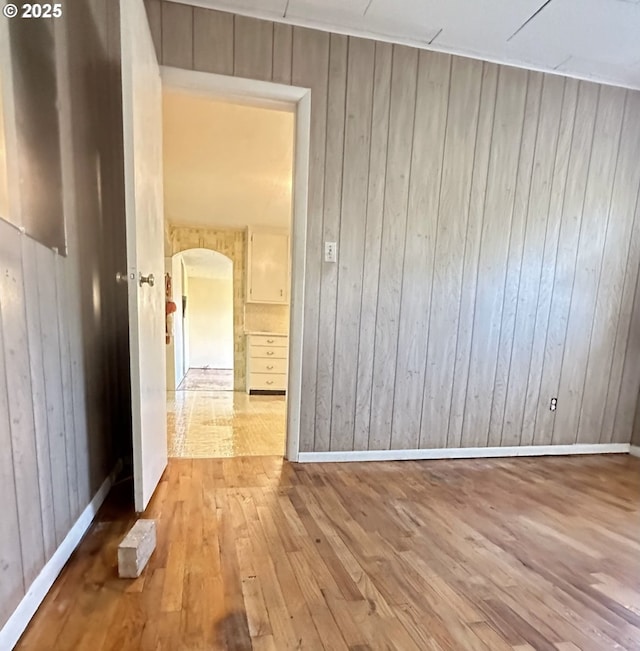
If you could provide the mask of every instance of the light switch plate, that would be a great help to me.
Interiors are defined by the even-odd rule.
[[[334,263],[337,261],[337,243],[333,242],[325,241],[325,247],[324,256],[325,262],[329,262]]]

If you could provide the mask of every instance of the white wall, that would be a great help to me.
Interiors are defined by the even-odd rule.
[[[182,349],[183,353],[183,367],[185,375],[189,367],[190,351],[190,321],[191,307],[189,303],[189,279],[183,259],[181,260],[182,280],[182,295],[187,297],[186,310],[183,315],[182,326],[183,345]]]
[[[173,263],[175,280],[173,287],[173,293],[177,308],[174,320],[174,327],[175,347],[174,351],[175,359],[176,381],[176,387],[181,382],[185,375],[187,370],[187,365],[185,357],[185,344],[183,304],[182,299],[186,291],[185,286],[185,273],[184,264],[181,256],[176,256]]]
[[[173,331],[170,327],[169,332],[171,336],[169,342],[165,344],[166,358],[166,383],[168,391],[175,389],[176,374],[175,363],[175,341],[173,335]],[[173,262],[171,257],[165,257],[165,273],[168,273],[173,279]],[[172,295],[170,300],[175,300]]]
[[[248,224],[287,227],[290,223],[293,156],[294,115],[290,112],[236,104],[165,87],[163,95],[164,204],[166,217],[173,226],[242,228]]]
[[[171,342],[167,346],[167,386],[168,390],[176,389],[182,381],[186,373],[186,366],[184,356],[183,313],[182,304],[184,269],[181,254],[166,259],[166,268],[172,277],[172,291],[171,298],[176,304],[176,311],[173,315],[172,332]]]
[[[223,279],[190,276],[188,292],[189,335],[190,345],[189,368],[216,368],[229,369],[233,368],[233,295],[232,276]]]

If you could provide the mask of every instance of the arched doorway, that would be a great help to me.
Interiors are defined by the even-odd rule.
[[[175,260],[182,261],[181,254],[196,249],[209,251],[220,254],[232,261],[233,295],[234,369],[234,391],[244,391],[246,387],[245,371],[246,367],[244,327],[244,319],[245,285],[243,276],[245,267],[245,232],[238,230],[196,229],[170,227],[167,238],[167,254],[172,256],[174,277],[179,273]]]
[[[172,341],[167,352],[168,369],[173,361],[174,384],[175,388],[201,390],[234,390],[234,322],[233,261],[222,253],[206,248],[193,248],[174,255],[172,259],[172,286],[176,311],[173,318]]]

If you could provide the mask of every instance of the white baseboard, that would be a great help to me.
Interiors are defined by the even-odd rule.
[[[640,446],[635,445],[631,445],[629,450],[629,454],[634,455],[632,456],[640,457]]]
[[[121,463],[119,461],[111,474],[105,479],[91,501],[78,518],[62,542],[31,585],[15,610],[0,631],[0,650],[12,650],[22,634],[71,555],[92,523],[97,512],[104,501],[112,485]]]
[[[298,461],[302,463],[309,462],[348,462],[447,459],[506,457],[561,455],[596,454],[611,453],[630,453],[630,444],[574,444],[567,445],[522,446],[504,447],[458,448],[426,449],[345,451],[313,452],[300,452]]]

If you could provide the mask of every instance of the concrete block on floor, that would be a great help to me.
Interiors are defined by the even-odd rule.
[[[120,578],[135,578],[139,576],[149,560],[156,546],[156,524],[154,520],[144,519],[140,519],[133,526],[119,545],[118,550],[118,569]]]

